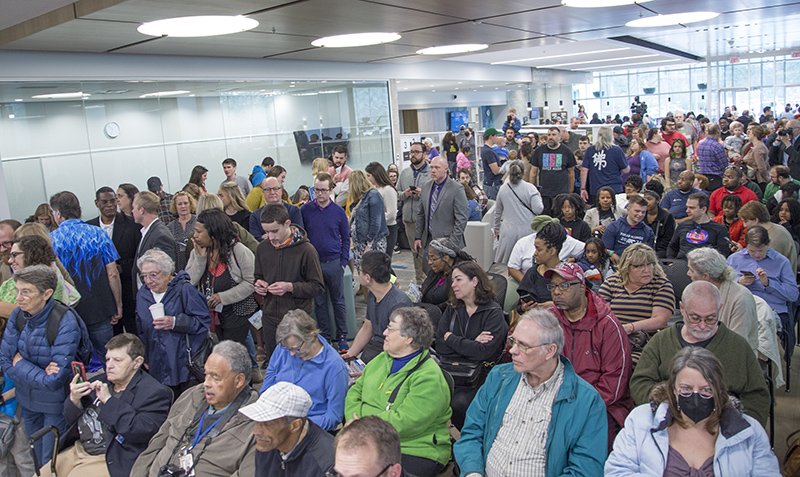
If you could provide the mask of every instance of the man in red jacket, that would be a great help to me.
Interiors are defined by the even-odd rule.
[[[565,262],[543,273],[545,278],[551,281],[548,285],[554,303],[549,309],[559,320],[564,330],[565,342],[562,352],[571,362],[577,374],[597,389],[607,407],[609,451],[616,435],[622,427],[629,412],[634,407],[628,386],[632,365],[630,345],[626,332],[604,299],[587,288],[583,271],[577,264]]]

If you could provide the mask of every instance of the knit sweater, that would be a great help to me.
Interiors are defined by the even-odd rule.
[[[744,407],[744,412],[759,421],[762,425],[766,425],[770,398],[762,370],[757,359],[750,346],[744,338],[728,329],[724,324],[719,323],[719,328],[705,348],[711,352],[721,361],[724,372],[724,380],[729,392],[737,396]],[[649,396],[654,385],[668,380],[670,363],[675,354],[682,349],[678,336],[679,327],[672,326],[657,333],[646,345],[630,380],[630,390],[635,403],[639,405],[649,402]]]
[[[305,203],[301,209],[303,221],[306,225],[306,231],[308,239],[317,251],[321,262],[327,262],[339,259],[342,267],[346,266],[349,259],[350,235],[348,220],[343,208],[331,200],[326,207],[320,207],[316,201]]]

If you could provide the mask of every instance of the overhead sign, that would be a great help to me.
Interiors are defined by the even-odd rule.
[[[735,64],[740,62],[740,58],[736,57],[735,58],[731,58],[730,61],[731,64]]]

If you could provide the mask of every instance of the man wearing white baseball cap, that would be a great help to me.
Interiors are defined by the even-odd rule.
[[[286,382],[279,382],[267,389],[256,402],[238,410],[245,416],[256,422],[254,433],[256,442],[255,469],[254,477],[264,477],[278,475],[305,477],[324,477],[326,471],[334,465],[334,437],[308,419],[307,414],[312,405],[311,396],[299,386]]]

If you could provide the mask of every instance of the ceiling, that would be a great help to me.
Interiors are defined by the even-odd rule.
[[[557,0],[295,0],[80,0],[70,4],[62,0],[27,2],[1,0],[3,14],[0,18],[0,50],[56,51],[83,52],[119,55],[131,54],[249,58],[368,63],[414,63],[443,58],[417,55],[418,48],[457,43],[486,43],[491,46],[479,53],[451,55],[443,59],[465,62],[489,63],[506,62],[510,65],[584,71],[607,71],[630,64],[635,68],[658,64],[671,65],[712,57],[736,56],[753,52],[768,54],[775,50],[800,49],[800,31],[790,28],[800,20],[800,1],[736,0],[656,0],[639,5],[591,9],[565,7]],[[155,38],[142,35],[136,29],[141,22],[171,17],[208,14],[245,15],[260,21],[256,29],[238,34],[201,38]],[[318,37],[366,31],[397,31],[403,36],[398,42],[358,48],[315,48],[309,43]],[[626,22],[643,16],[705,10],[720,11],[721,15],[713,20],[681,26],[641,29],[625,27]]]

